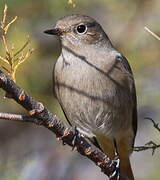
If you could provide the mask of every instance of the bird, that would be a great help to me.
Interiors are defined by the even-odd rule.
[[[120,169],[130,180],[134,180],[134,177],[130,161],[130,156],[133,151],[134,143],[137,130],[137,102],[135,84],[133,73],[128,61],[114,46],[100,24],[94,19],[86,15],[74,14],[72,15],[65,16],[58,20],[54,26],[43,32],[51,35],[55,35],[59,37],[61,45],[61,53],[53,68],[53,91],[64,113],[69,124],[70,125],[77,128],[79,132],[89,139],[107,155],[113,160],[115,156],[115,150],[116,148],[120,161]]]

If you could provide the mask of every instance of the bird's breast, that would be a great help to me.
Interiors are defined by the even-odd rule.
[[[123,129],[128,128],[131,120],[131,107],[130,98],[128,94],[121,89],[117,84],[122,83],[117,79],[112,80],[112,75],[101,69],[94,64],[92,64],[84,59],[83,60],[76,58],[71,60],[65,59],[61,56],[58,60],[55,66],[54,74],[56,95],[67,117],[71,124],[75,125],[81,129],[86,136],[93,136],[95,132],[101,131],[101,133],[111,135],[115,135],[119,130],[123,131]]]

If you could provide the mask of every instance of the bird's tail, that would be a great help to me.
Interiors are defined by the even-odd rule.
[[[117,145],[117,148],[120,161],[120,170],[123,174],[129,178],[129,180],[134,180],[134,178],[131,166],[129,157],[130,155],[130,153],[128,149],[129,149],[128,145],[125,143],[123,143],[127,141],[123,141],[123,139],[119,140],[121,141],[116,141]],[[105,136],[98,136],[100,135],[96,136],[98,142],[101,148],[106,155],[108,155],[111,160],[113,160],[115,157],[115,145],[113,140],[109,138],[108,138]]]

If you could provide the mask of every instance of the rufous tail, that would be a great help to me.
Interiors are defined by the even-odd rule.
[[[128,177],[129,180],[134,180],[134,178],[131,166],[129,157],[130,153],[128,149],[130,148],[126,145],[126,141],[123,141],[123,139],[119,140],[121,141],[117,141],[117,145],[118,151],[120,162],[120,170],[124,175]],[[101,136],[96,136],[98,142],[100,146],[104,152],[105,154],[109,156],[109,158],[113,160],[115,157],[115,146],[113,140],[110,139],[104,136],[103,137]]]

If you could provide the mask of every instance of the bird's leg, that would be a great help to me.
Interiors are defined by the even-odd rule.
[[[115,149],[115,155],[114,159],[117,163],[118,166],[120,164],[120,160],[119,155],[117,144],[115,139],[113,140]]]
[[[72,150],[74,150],[76,146],[77,142],[77,138],[80,134],[76,126],[75,125],[74,132],[74,136],[72,142],[72,146],[73,144]]]
[[[114,138],[113,143],[114,141],[115,152],[115,156],[113,160],[112,161],[111,165],[114,164],[116,164],[116,169],[115,170],[109,178],[111,180],[115,178],[116,176],[117,178],[115,179],[119,180],[120,178],[120,161],[119,154],[116,141]]]
[[[76,126],[75,127],[73,130],[73,137],[71,142],[72,148],[73,151],[78,143],[77,140],[78,137],[82,136],[79,132]],[[59,141],[60,140],[62,140],[62,145],[66,145],[66,144],[63,140],[63,139],[67,134],[68,136],[69,130],[68,128],[64,133],[65,134],[61,137],[62,136],[55,138]]]

